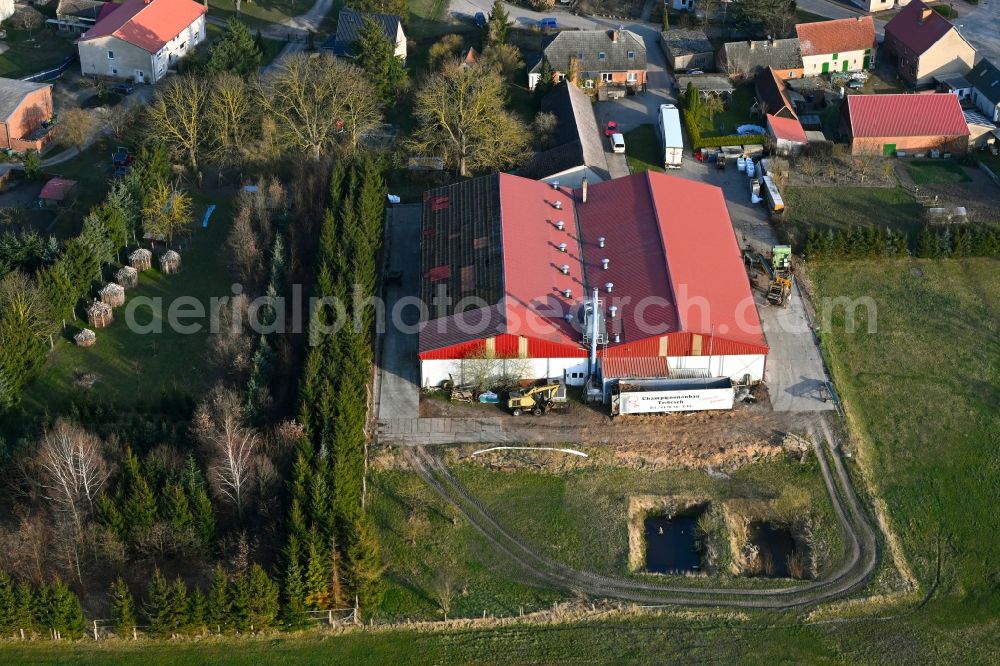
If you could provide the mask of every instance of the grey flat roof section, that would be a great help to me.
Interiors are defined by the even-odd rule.
[[[947,74],[934,77],[935,81],[948,86],[954,89],[958,89],[973,88],[972,84],[963,76],[958,74]]]
[[[0,78],[0,119],[6,120],[10,117],[28,94],[35,91],[51,87],[50,83],[37,83],[5,78]]]
[[[714,48],[704,32],[696,30],[672,29],[668,31],[661,32],[661,40],[673,55],[688,55],[714,52]]]
[[[693,83],[696,89],[703,92],[711,92],[720,93],[725,92],[732,93],[735,89],[733,85],[727,77],[720,75],[696,75],[688,76],[680,75],[676,77],[678,90],[682,92],[687,89],[688,83]]]

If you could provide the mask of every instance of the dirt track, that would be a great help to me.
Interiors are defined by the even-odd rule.
[[[820,421],[810,432],[815,452],[843,534],[846,550],[843,562],[827,577],[792,587],[767,589],[692,588],[680,585],[664,585],[573,569],[543,556],[496,521],[486,510],[450,473],[437,457],[423,447],[404,448],[404,453],[416,472],[447,501],[455,505],[477,530],[500,552],[508,556],[528,579],[594,598],[614,598],[650,604],[744,607],[783,609],[807,606],[840,597],[862,587],[873,574],[879,559],[879,547],[875,531],[853,488],[830,430],[825,421]]]

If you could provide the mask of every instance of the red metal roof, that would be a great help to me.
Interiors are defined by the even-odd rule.
[[[939,40],[953,28],[953,24],[940,14],[934,11],[919,0],[913,0],[885,25],[885,32],[887,37],[891,36],[918,55],[923,53]]]
[[[876,30],[871,15],[852,18],[848,18],[800,24],[796,25],[796,32],[799,39],[802,56],[808,56],[847,52],[875,48],[876,44]]]
[[[499,303],[481,309],[428,321],[420,331],[420,358],[460,358],[483,348],[482,339],[493,337],[497,346],[504,336],[527,337],[529,357],[573,357],[586,355],[578,322],[564,319],[597,286],[605,308],[618,307],[616,318],[608,318],[608,356],[690,355],[693,333],[711,336],[717,348],[736,354],[766,354],[767,348],[722,191],[717,187],[664,174],[647,173],[590,185],[587,204],[575,202],[573,192],[509,174],[499,174],[503,256],[503,294]],[[659,338],[669,334],[668,351]],[[469,321],[483,323],[470,330]],[[604,285],[614,283],[610,294]]]
[[[77,181],[55,177],[46,182],[39,193],[39,198],[54,201],[62,201],[69,192],[77,185]]]
[[[969,130],[957,96],[949,93],[918,94],[848,95],[847,108],[852,137],[861,137],[968,136]]]
[[[776,139],[781,139],[794,142],[807,143],[808,139],[801,124],[797,119],[791,118],[785,118],[767,114],[767,120],[768,126]]]
[[[102,37],[112,36],[139,47],[151,53],[155,53],[208,10],[205,6],[192,0],[128,0],[102,18],[81,37],[81,41]]]

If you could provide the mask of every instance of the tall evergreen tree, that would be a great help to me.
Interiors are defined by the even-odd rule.
[[[111,614],[115,632],[119,638],[127,638],[132,637],[136,624],[135,605],[133,596],[123,578],[119,577],[111,585]]]
[[[15,621],[17,602],[15,585],[6,572],[0,571],[0,637],[7,637],[13,634],[16,628]]]
[[[148,600],[144,608],[150,629],[150,633],[156,636],[166,636],[172,633],[174,617],[172,602],[172,588],[158,567],[155,570],[147,592]]]
[[[357,54],[356,63],[367,73],[367,82],[379,90],[384,104],[391,104],[396,100],[406,80],[407,74],[402,60],[395,55],[395,45],[386,35],[380,23],[370,17],[366,16],[360,29],[355,47]]]
[[[385,590],[382,574],[385,568],[382,561],[381,552],[376,530],[368,514],[360,512],[354,523],[353,538],[348,552],[352,589],[357,596],[361,607],[370,611],[381,603]]]
[[[231,606],[230,616],[232,625],[239,631],[244,632],[251,630],[251,607],[253,603],[252,594],[248,578],[245,573],[240,573],[234,577],[229,586],[229,594]]]
[[[327,566],[328,562],[323,551],[321,542],[318,536],[314,532],[308,546],[304,586],[305,590],[305,602],[307,607],[312,610],[324,610],[330,608],[329,577]]]
[[[260,565],[255,563],[251,568],[248,578],[248,585],[250,594],[249,619],[254,631],[266,630],[274,626],[280,611],[279,587],[268,575]]]
[[[204,631],[206,624],[208,602],[205,594],[201,588],[195,586],[188,597],[187,621],[189,629],[195,633],[200,634]]]
[[[71,591],[62,580],[57,578],[49,587],[48,602],[51,606],[48,613],[51,628],[62,638],[76,639],[81,637],[85,630],[85,621],[80,601],[76,594]]]
[[[221,566],[217,566],[214,573],[211,587],[209,591],[206,619],[210,629],[220,633],[230,626],[231,612],[228,578]]]
[[[242,76],[249,76],[256,73],[262,62],[262,52],[245,24],[237,19],[233,18],[228,21],[225,32],[221,40],[211,47],[206,67],[209,74],[215,74],[227,71],[236,73]]]

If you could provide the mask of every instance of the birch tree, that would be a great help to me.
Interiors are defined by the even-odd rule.
[[[241,520],[255,484],[260,462],[260,439],[257,433],[246,424],[246,411],[237,392],[220,386],[214,389],[196,411],[194,428],[199,439],[206,448],[209,457],[208,476],[213,491],[219,499],[233,506]]]
[[[108,479],[108,466],[103,456],[101,441],[95,436],[80,427],[60,419],[52,428],[44,433],[39,444],[38,462],[41,473],[39,479],[46,498],[51,502],[57,512],[69,516],[77,534],[81,533],[85,519],[91,515],[98,494]]]

